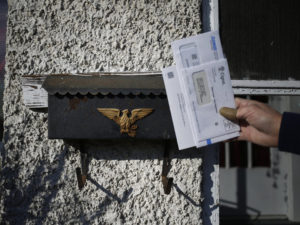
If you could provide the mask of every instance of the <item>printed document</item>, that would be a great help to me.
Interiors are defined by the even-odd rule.
[[[234,98],[227,61],[223,55],[222,49],[218,32],[207,33],[184,39],[173,42],[172,45],[176,66],[170,67],[163,69],[163,77],[166,89],[179,149],[184,149],[196,146],[201,147],[229,139],[239,136],[240,126],[228,120],[219,114],[220,108],[225,107],[235,108]]]

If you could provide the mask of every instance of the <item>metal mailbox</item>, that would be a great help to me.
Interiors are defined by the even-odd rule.
[[[161,76],[153,75],[141,76],[107,75],[49,75],[42,86],[48,91],[48,135],[50,139],[111,139],[130,138],[153,139],[174,139],[175,135],[168,104],[163,81]]]
[[[152,140],[159,139],[166,140],[162,172],[162,181],[165,194],[170,194],[173,178],[167,178],[169,163],[169,154],[168,139],[175,139],[175,133],[172,122],[162,77],[159,75],[136,76],[130,75],[83,75],[49,75],[43,83],[43,87],[48,93],[48,135],[50,139],[65,139],[80,140],[81,164],[81,168],[76,168],[77,178],[79,189],[83,188],[88,178],[88,155],[83,145],[84,140],[122,139],[126,138],[137,139],[148,139]]]

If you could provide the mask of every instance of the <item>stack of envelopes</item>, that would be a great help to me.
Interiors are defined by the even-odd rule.
[[[172,48],[176,64],[177,65],[163,69],[163,77],[166,89],[171,113],[179,149],[184,149],[192,147],[201,147],[229,139],[239,136],[239,132],[240,128],[238,124],[228,120],[219,114],[220,108],[225,107],[235,108],[234,98],[227,60],[224,57],[218,31],[213,31],[172,42]]]

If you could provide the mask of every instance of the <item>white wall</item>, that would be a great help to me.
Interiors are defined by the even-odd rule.
[[[0,181],[1,205],[1,220],[13,224],[188,224],[201,224],[201,168],[202,162],[200,152],[187,153],[182,156],[174,156],[171,162],[172,166],[169,176],[174,178],[175,186],[168,196],[164,195],[160,178],[162,166],[163,147],[162,143],[126,142],[118,143],[88,143],[89,159],[89,174],[91,178],[81,192],[77,188],[75,170],[80,164],[79,151],[60,140],[47,140],[47,113],[31,111],[23,105],[22,100],[20,76],[26,74],[107,71],[141,71],[158,70],[173,63],[170,42],[200,32],[200,0],[185,1],[177,0],[164,1],[126,0],[81,1],[77,0],[10,0],[8,21],[4,110],[4,141],[5,149],[1,157],[2,164]]]

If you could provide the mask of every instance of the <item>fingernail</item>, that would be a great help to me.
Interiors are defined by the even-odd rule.
[[[232,121],[236,121],[237,119],[236,117],[237,111],[236,109],[227,107],[222,107],[219,111],[220,114],[227,119]]]

